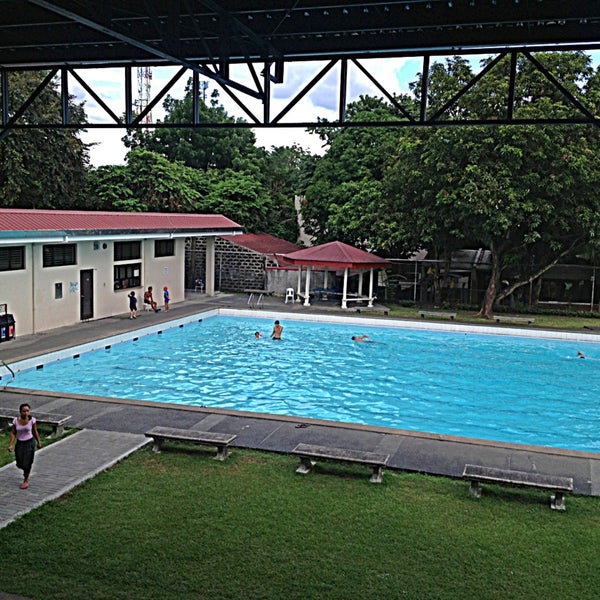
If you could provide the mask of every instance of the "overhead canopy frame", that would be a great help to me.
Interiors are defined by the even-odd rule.
[[[0,0],[0,138],[12,129],[49,128],[148,128],[144,118],[186,73],[193,78],[194,111],[180,123],[156,124],[152,127],[313,127],[324,123],[294,119],[292,108],[334,69],[337,73],[338,118],[324,125],[335,127],[532,124],[537,123],[600,124],[592,110],[557,82],[533,53],[561,50],[600,50],[600,14],[597,0],[539,0],[535,3],[518,0],[406,0],[349,2],[250,0],[108,0],[101,2],[62,0]],[[480,120],[447,119],[447,111],[475,83],[470,81],[444,109],[428,115],[428,81],[423,77],[419,110],[401,105],[387,83],[374,75],[369,62],[376,58],[421,57],[423,74],[436,56],[473,55],[509,56],[513,66],[520,53],[562,93],[574,110],[560,118],[516,120],[512,108],[515,101],[514,72],[509,73],[507,113]],[[347,95],[350,73],[360,71],[397,109],[396,121],[349,122],[346,117]],[[243,111],[247,122],[221,123],[201,121],[197,108],[203,89],[197,84],[200,77],[214,81]],[[175,75],[139,115],[134,112],[132,70],[141,66],[176,67]],[[82,69],[122,68],[122,111],[113,111],[85,79]],[[323,65],[311,81],[298,82],[287,105],[273,115],[272,100],[291,63],[323,60]],[[44,88],[59,79],[63,115],[54,121],[38,122],[23,117]],[[73,123],[68,112],[69,98],[74,82],[82,86],[106,113],[96,122]],[[10,104],[10,73],[24,70],[45,70],[49,76],[19,104]],[[245,65],[252,77],[237,80],[232,73],[231,65]],[[251,103],[258,100],[261,108],[258,112]]]

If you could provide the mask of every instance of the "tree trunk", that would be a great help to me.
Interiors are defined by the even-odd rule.
[[[484,297],[481,309],[478,315],[483,316],[489,319],[493,317],[493,309],[496,299],[500,282],[501,272],[500,262],[497,253],[492,249],[491,255],[492,261],[492,268],[490,280],[487,288]]]

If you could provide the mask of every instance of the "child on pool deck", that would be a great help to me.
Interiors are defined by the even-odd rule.
[[[165,312],[169,312],[170,295],[169,293],[168,286],[164,286],[163,291],[164,306]]]

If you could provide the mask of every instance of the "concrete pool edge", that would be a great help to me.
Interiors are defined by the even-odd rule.
[[[23,388],[0,389],[0,401],[5,393],[10,393],[27,398],[43,398],[89,402],[96,402],[135,407],[170,409],[207,415],[216,415],[279,422],[289,424],[308,424],[336,429],[396,436],[447,443],[455,443],[486,448],[513,450],[556,456],[600,460],[600,453],[549,446],[542,446],[460,436],[353,423],[275,414],[187,405],[154,401],[132,400],[115,397],[109,397],[38,390],[31,390]]]

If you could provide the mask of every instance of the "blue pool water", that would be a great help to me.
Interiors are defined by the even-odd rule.
[[[46,365],[43,369],[18,373],[13,385],[26,388],[173,403],[343,421],[403,429],[600,452],[599,428],[600,420],[600,344],[479,334],[371,327],[321,322],[281,321],[285,328],[282,341],[268,339],[273,320],[238,317],[214,317],[145,337]],[[354,343],[350,337],[365,332],[379,343]],[[257,329],[266,335],[261,341],[253,338]],[[583,350],[587,359],[576,359],[577,350]]]

